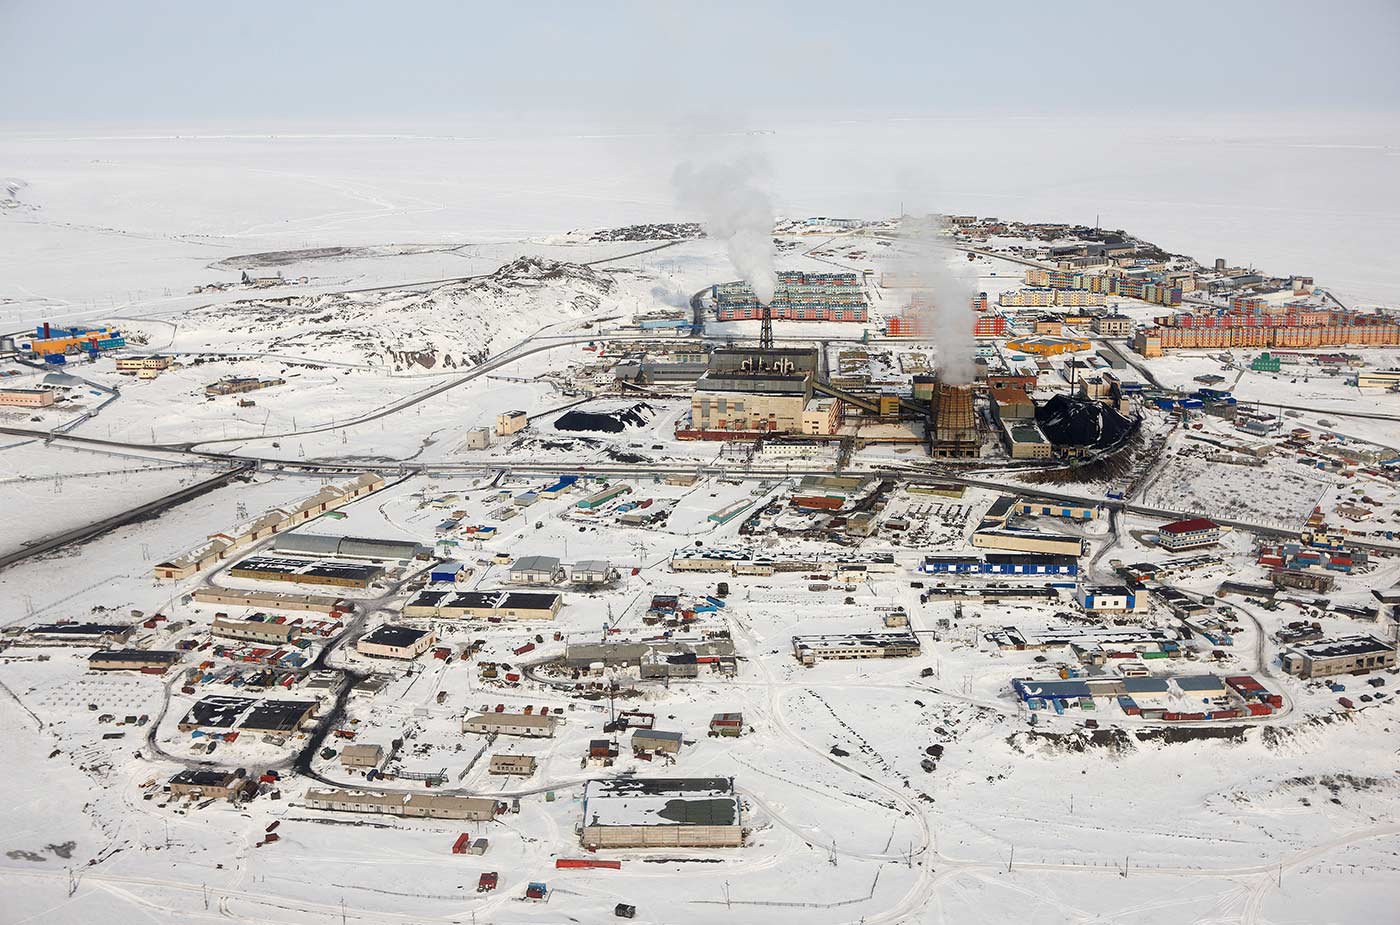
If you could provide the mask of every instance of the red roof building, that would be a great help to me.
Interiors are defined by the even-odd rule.
[[[1219,542],[1222,530],[1218,524],[1206,518],[1192,518],[1163,525],[1158,530],[1158,544],[1163,548],[1173,551],[1211,545]]]

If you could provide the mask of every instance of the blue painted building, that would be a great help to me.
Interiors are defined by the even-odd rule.
[[[925,558],[921,571],[932,574],[1038,575],[1078,575],[1078,559],[1068,556],[1025,554],[1007,554],[989,553],[983,556],[934,555]]]

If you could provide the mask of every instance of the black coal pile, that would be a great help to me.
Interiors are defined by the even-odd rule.
[[[1140,421],[1136,418],[1127,418],[1108,405],[1095,400],[1057,395],[1036,408],[1036,423],[1052,443],[1058,445],[1104,448],[1114,446],[1133,433]]]
[[[650,421],[654,413],[652,408],[647,402],[640,402],[629,407],[607,412],[592,412],[575,409],[568,412],[557,419],[554,425],[556,430],[608,433],[619,433],[630,427],[643,427]]]

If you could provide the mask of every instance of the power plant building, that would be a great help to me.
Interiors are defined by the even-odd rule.
[[[724,431],[766,433],[803,433],[804,414],[812,397],[812,379],[809,373],[763,370],[758,372],[707,372],[698,382],[692,395],[691,428],[697,431]]]

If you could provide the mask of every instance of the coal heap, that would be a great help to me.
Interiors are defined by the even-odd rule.
[[[1036,422],[1048,439],[1056,445],[1104,448],[1118,444],[1133,432],[1139,424],[1139,418],[1127,418],[1107,404],[1095,400],[1057,395],[1036,407]]]
[[[590,412],[578,410],[571,410],[556,420],[554,426],[556,430],[608,433],[619,433],[628,427],[641,427],[646,425],[653,415],[652,406],[645,402],[640,402],[627,408],[623,408],[608,412]]]

